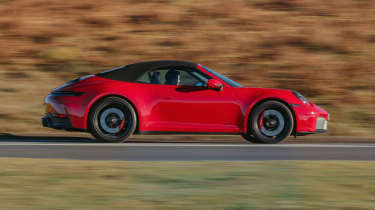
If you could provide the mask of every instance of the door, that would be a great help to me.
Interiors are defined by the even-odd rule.
[[[143,82],[149,81],[157,94],[157,99],[154,103],[150,115],[149,129],[153,131],[178,132],[201,133],[239,133],[241,130],[241,113],[240,106],[233,92],[233,88],[229,87],[225,87],[221,90],[214,90],[206,88],[206,83],[211,77],[196,69],[180,66],[174,66],[161,68],[147,72]]]

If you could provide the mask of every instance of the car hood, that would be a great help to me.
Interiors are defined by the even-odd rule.
[[[257,101],[260,100],[268,98],[273,98],[282,100],[288,103],[293,103],[300,104],[301,102],[293,95],[292,90],[282,89],[265,88],[247,87],[237,87],[239,88],[234,88],[235,90],[235,95],[241,100]]]

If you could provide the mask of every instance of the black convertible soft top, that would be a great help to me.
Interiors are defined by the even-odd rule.
[[[171,60],[159,60],[157,61],[150,61],[131,64],[103,72],[96,74],[96,76],[114,80],[119,80],[129,82],[133,82],[135,81],[146,72],[153,69],[156,69],[164,67],[177,66],[181,66],[193,68],[196,68],[197,64],[195,63],[183,61]]]

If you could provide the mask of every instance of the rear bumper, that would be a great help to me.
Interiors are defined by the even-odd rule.
[[[91,100],[91,96],[89,94],[85,94],[78,96],[57,96],[50,93],[45,99],[44,103],[46,108],[45,113],[47,113],[45,117],[46,121],[50,121],[57,122],[50,126],[46,126],[52,128],[61,129],[72,130],[70,129],[79,130],[85,130],[86,126],[85,115],[87,110],[88,104]],[[64,115],[65,119],[61,117],[58,118],[59,115]]]
[[[45,128],[46,127],[57,129],[63,129],[68,130],[73,129],[72,125],[69,118],[55,117],[51,114],[47,114],[40,120],[42,120],[42,124]]]

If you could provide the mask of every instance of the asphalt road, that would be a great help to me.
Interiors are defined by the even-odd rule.
[[[66,139],[62,138],[54,139],[39,139],[34,137],[30,139],[26,138],[0,138],[0,157],[44,158],[58,158],[88,160],[118,160],[141,161],[190,161],[213,160],[236,161],[277,160],[375,160],[375,144],[369,143],[339,143],[295,144],[259,145],[247,143],[138,143],[138,142],[119,144],[109,144],[91,143],[89,139],[83,138]]]

